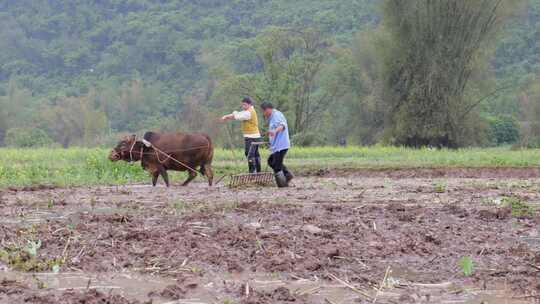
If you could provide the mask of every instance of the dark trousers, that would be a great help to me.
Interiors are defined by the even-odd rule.
[[[259,146],[257,145],[253,145],[251,144],[255,142],[259,142],[262,140],[259,138],[248,138],[244,137],[245,145],[245,156],[247,156],[249,173],[254,173],[261,172],[260,156],[259,151]]]
[[[271,154],[268,160],[268,165],[273,169],[274,173],[279,173],[277,172],[283,171],[285,175],[289,172],[286,166],[283,164],[285,156],[288,150],[289,149],[285,149]]]

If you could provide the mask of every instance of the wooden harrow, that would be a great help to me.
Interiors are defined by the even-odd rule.
[[[270,186],[275,185],[274,173],[268,171],[268,164],[265,168],[265,172],[253,173],[241,174],[231,175],[228,186],[231,188],[237,188],[245,186],[253,185],[260,186]],[[250,149],[255,146],[259,146],[266,145],[268,142],[252,142]]]

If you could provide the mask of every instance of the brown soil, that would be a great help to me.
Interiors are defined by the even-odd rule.
[[[96,290],[92,290],[92,289],[81,292],[67,291],[58,294],[50,293],[44,293],[34,290],[27,286],[18,282],[4,280],[0,282],[0,299],[8,303],[28,303],[51,304],[78,304],[82,303],[89,304],[101,304],[105,303],[124,304],[138,304],[142,302],[134,300],[129,300],[119,295],[104,294]]]
[[[303,175],[310,176],[343,177],[343,176],[366,177],[412,178],[501,178],[540,178],[540,167],[487,167],[469,168],[471,167],[461,168],[457,167],[455,168],[421,168],[399,169],[390,168],[384,169],[375,168],[371,169],[357,169],[319,170],[303,172]]]
[[[237,303],[327,303],[333,299],[345,302],[372,301],[386,273],[388,278],[380,292],[378,303],[428,303],[460,299],[464,302],[477,296],[469,290],[506,290],[506,296],[519,298],[514,303],[538,299],[540,292],[540,179],[516,178],[520,171],[512,171],[506,179],[448,177],[435,179],[409,178],[407,173],[394,173],[401,178],[354,174],[337,177],[297,178],[295,187],[283,190],[271,188],[252,188],[235,191],[222,187],[210,188],[198,183],[186,188],[174,187],[170,189],[139,186],[56,189],[37,189],[5,193],[0,204],[1,259],[3,249],[11,254],[11,261],[4,257],[0,267],[11,273],[28,264],[28,258],[15,262],[13,257],[31,241],[42,241],[34,261],[52,270],[53,261],[62,261],[61,271],[85,274],[136,273],[171,279],[175,284],[165,284],[143,298],[114,290],[69,290],[49,288],[38,289],[34,278],[0,281],[0,303],[63,303],[134,303],[152,300],[156,303],[185,299],[209,298],[199,303],[224,303],[228,298]],[[515,196],[531,206],[532,215],[518,219],[504,203],[504,197]],[[470,257],[474,263],[472,276],[465,276],[459,265],[462,257]],[[272,279],[284,284],[272,285]],[[448,171],[445,176],[456,174]]]

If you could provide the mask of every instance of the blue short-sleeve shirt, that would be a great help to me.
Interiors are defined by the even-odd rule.
[[[271,152],[274,153],[290,148],[290,142],[288,126],[287,121],[284,115],[279,111],[274,109],[269,119],[269,130],[274,130],[280,126],[284,126],[284,130],[278,133],[274,136],[269,138],[270,148]]]

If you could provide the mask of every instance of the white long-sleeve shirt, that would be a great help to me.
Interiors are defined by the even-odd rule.
[[[251,119],[251,112],[249,111],[234,111],[232,114],[235,120],[242,121],[248,120]]]
[[[251,118],[251,112],[246,110],[244,111],[234,111],[232,114],[235,120],[242,121],[250,120]],[[259,138],[261,137],[260,133],[256,133],[254,134],[244,134],[244,137],[247,138]]]

